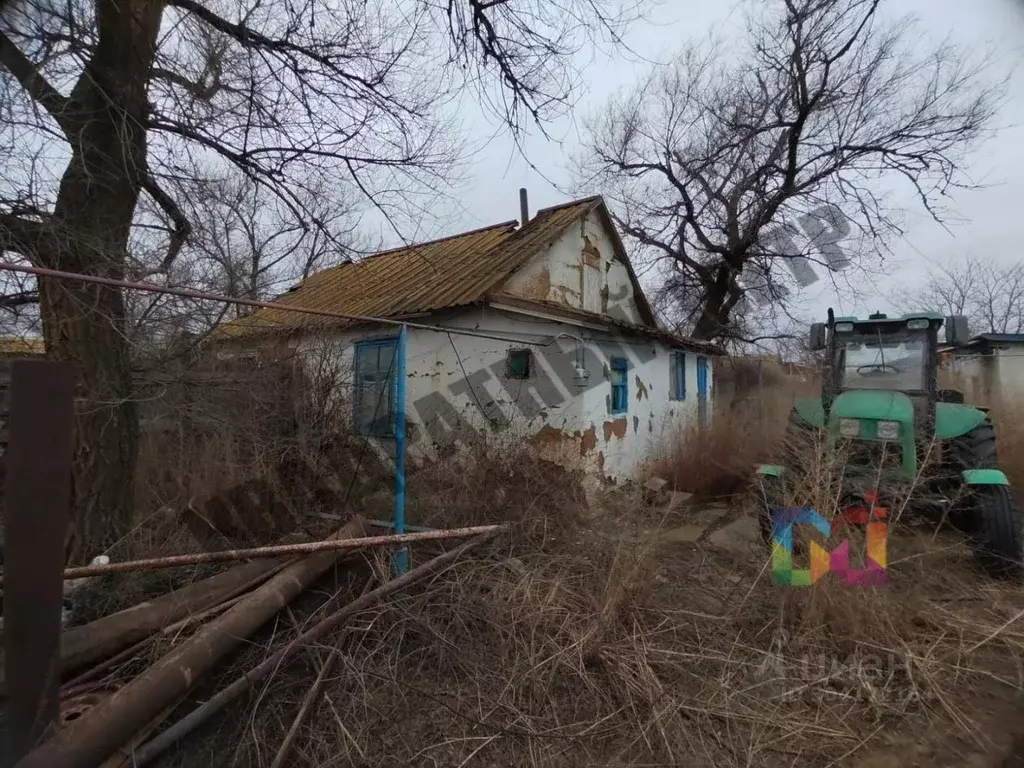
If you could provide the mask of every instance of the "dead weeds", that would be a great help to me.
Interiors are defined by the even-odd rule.
[[[903,527],[891,535],[888,585],[857,590],[826,581],[807,589],[771,586],[766,548],[756,546],[727,558],[657,536],[656,531],[686,515],[644,505],[642,494],[622,490],[601,514],[582,515],[575,481],[525,456],[480,452],[470,468],[422,470],[410,484],[410,519],[441,525],[479,523],[501,509],[516,522],[510,535],[429,580],[362,614],[303,662],[280,672],[248,705],[195,735],[162,765],[269,765],[329,649],[338,649],[337,664],[292,753],[290,765],[427,766],[706,766],[853,765],[908,734],[926,734],[935,751],[961,760],[994,749],[985,708],[1016,697],[1024,684],[1024,600],[1017,587],[981,579],[957,538],[923,536]]]

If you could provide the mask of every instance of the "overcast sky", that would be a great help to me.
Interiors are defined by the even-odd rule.
[[[938,40],[946,36],[977,52],[992,50],[998,67],[1011,76],[1007,102],[998,118],[1001,133],[973,156],[968,171],[974,180],[989,185],[986,189],[960,193],[951,206],[963,220],[946,231],[928,218],[908,194],[906,201],[906,238],[892,244],[895,258],[885,268],[893,272],[875,284],[858,279],[869,300],[838,296],[832,289],[811,288],[803,290],[800,314],[822,315],[830,304],[843,314],[895,309],[886,299],[896,281],[912,288],[934,266],[960,254],[978,254],[1002,261],[1021,259],[1018,250],[1024,218],[1024,68],[1017,66],[1024,52],[1024,0],[885,0],[886,15],[915,14],[924,30]],[[493,137],[475,156],[464,186],[457,190],[454,210],[438,227],[445,234],[518,217],[518,188],[528,187],[532,210],[569,200],[566,160],[578,143],[578,121],[617,90],[636,81],[651,64],[627,53],[612,60],[605,58],[585,62],[586,91],[572,118],[563,119],[551,128],[552,141],[534,135],[525,141],[525,158],[519,155],[510,136]],[[648,20],[632,29],[628,41],[631,48],[656,61],[665,61],[689,37],[703,37],[718,24],[737,32],[741,21],[737,4],[690,0],[663,0]],[[465,129],[479,142],[495,130],[471,113],[464,118]]]

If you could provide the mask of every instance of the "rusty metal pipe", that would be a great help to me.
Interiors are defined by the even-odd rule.
[[[64,580],[76,578],[148,570],[156,570],[181,566],[224,562],[289,555],[300,555],[328,551],[358,550],[428,541],[440,541],[467,538],[494,532],[501,526],[487,525],[456,529],[423,531],[406,534],[395,534],[349,539],[330,539],[321,541],[181,555],[68,568],[64,572]]]
[[[469,541],[409,571],[362,595],[330,615],[263,661],[149,742],[145,744],[133,755],[134,765],[138,768],[150,761],[224,708],[240,696],[265,680],[296,654],[343,625],[348,619],[387,596],[423,578],[434,574],[463,555],[467,551],[485,542],[493,536],[492,532]]]

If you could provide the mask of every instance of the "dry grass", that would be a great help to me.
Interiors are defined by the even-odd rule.
[[[716,409],[709,427],[703,431],[695,428],[682,431],[658,449],[650,465],[650,473],[668,480],[675,489],[691,493],[703,500],[726,497],[746,490],[756,463],[777,461],[777,451],[789,417],[794,395],[779,389],[768,389],[761,398],[732,401],[720,404]]]
[[[345,629],[280,672],[247,702],[240,702],[160,760],[159,765],[269,766],[306,692],[332,648],[340,656],[287,764],[297,766],[713,766],[720,767],[962,765],[993,748],[990,739],[1020,714],[1015,702],[1024,688],[1024,597],[1017,586],[987,580],[975,571],[960,537],[897,526],[890,532],[888,586],[854,590],[827,579],[810,589],[772,586],[764,545],[681,544],[666,531],[694,521],[694,510],[653,508],[630,486],[609,494],[600,508],[587,509],[579,476],[541,461],[513,440],[472,449],[459,461],[437,462],[409,475],[408,521],[439,528],[510,520],[511,532],[442,573],[357,616]],[[709,431],[684,435],[663,450],[653,468],[677,487],[710,498],[733,493],[731,515],[751,514],[739,500],[757,461],[776,460],[794,394],[777,387],[757,400],[722,402]],[[370,573],[387,578],[385,562],[356,573],[341,571],[320,583],[284,612],[197,696],[225,685],[299,631],[328,600],[346,600]],[[217,462],[241,476],[259,466],[266,438],[222,430],[210,433],[205,452],[182,448],[176,484],[150,488],[150,508],[173,504],[217,476]],[[835,512],[830,456],[811,445],[802,484],[789,491],[820,510]],[[189,548],[175,516],[157,514],[123,545],[132,555]],[[96,590],[109,602],[92,610],[103,612],[161,591],[202,574],[176,571],[152,576],[151,584],[121,579]],[[1016,484],[1024,481],[1024,421],[1004,408],[995,412],[1004,467]],[[115,670],[126,676],[168,648],[173,638],[161,638],[146,657]],[[386,518],[391,500],[385,495],[364,511]],[[424,562],[436,549],[414,548],[414,562]],[[160,455],[153,442],[148,466],[156,468]]]
[[[289,765],[428,766],[709,766],[852,765],[880,749],[897,756],[909,749],[926,764],[966,765],[970,756],[991,748],[989,707],[1018,695],[1024,683],[1024,628],[1011,621],[1024,607],[1018,588],[978,578],[958,538],[924,536],[901,527],[891,536],[888,586],[861,590],[823,582],[810,589],[772,587],[763,545],[709,552],[677,543],[660,533],[693,513],[651,508],[629,489],[618,491],[599,513],[581,514],[574,478],[543,467],[527,455],[479,451],[473,466],[456,471],[434,466],[413,478],[413,513],[440,525],[478,522],[501,510],[517,523],[509,536],[430,580],[361,615],[327,644],[340,650],[340,660],[300,739]],[[163,764],[243,766],[269,764],[319,666],[308,660],[282,672],[244,709],[202,730]]]

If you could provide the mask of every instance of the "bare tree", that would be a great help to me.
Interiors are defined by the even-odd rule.
[[[140,226],[131,250],[131,263],[139,275],[158,271],[168,286],[194,288],[218,295],[250,299],[270,299],[317,271],[346,261],[369,248],[357,231],[359,207],[350,187],[301,190],[302,206],[318,221],[318,226],[302,226],[270,191],[238,174],[219,179],[203,180],[186,202],[194,234],[169,269],[161,269],[162,246]],[[151,360],[158,344],[165,353],[177,354],[199,343],[225,318],[238,317],[252,310],[241,305],[219,304],[162,294],[128,292],[129,337]],[[137,221],[157,213],[143,200]]]
[[[305,195],[319,185],[352,184],[372,206],[390,217],[419,189],[427,200],[443,187],[457,157],[448,108],[465,88],[475,89],[516,129],[526,117],[541,121],[570,102],[576,83],[571,54],[606,32],[614,38],[621,17],[613,0],[525,0],[521,2],[385,0],[18,0],[0,7],[0,146],[12,150],[0,159],[0,251],[40,266],[119,278],[130,274],[129,250],[142,197],[159,209],[166,238],[157,269],[168,273],[196,229],[184,202],[198,179],[223,176],[230,167],[270,193],[299,226],[327,229]],[[44,278],[39,284],[41,317],[48,355],[75,363],[80,375],[74,486],[77,540],[101,547],[121,536],[130,525],[133,471],[137,453],[137,413],[133,403],[125,298],[118,289]]]
[[[973,64],[948,41],[926,52],[911,19],[886,24],[878,17],[879,0],[776,0],[751,6],[745,39],[736,46],[725,43],[689,46],[665,69],[656,69],[636,87],[611,101],[588,125],[584,148],[576,168],[581,186],[592,186],[608,196],[620,225],[648,259],[668,263],[664,271],[696,338],[730,339],[744,334],[733,322],[735,311],[748,289],[785,306],[787,288],[815,279],[814,262],[834,271],[861,263],[867,254],[884,255],[886,239],[900,226],[878,182],[906,182],[933,217],[944,215],[935,203],[951,189],[967,184],[961,174],[966,152],[983,136],[998,104],[1002,85],[984,82],[985,62]],[[849,218],[855,226],[853,250],[838,248],[837,238],[850,232]],[[799,227],[805,236],[803,247],[793,235]]]
[[[934,271],[929,271],[924,287],[910,293],[914,308],[942,311],[945,315],[967,315],[971,334],[992,333],[1024,333],[1024,265],[1019,262],[1001,265],[989,259],[968,256],[953,260]],[[901,292],[900,304],[907,303],[906,292]]]

